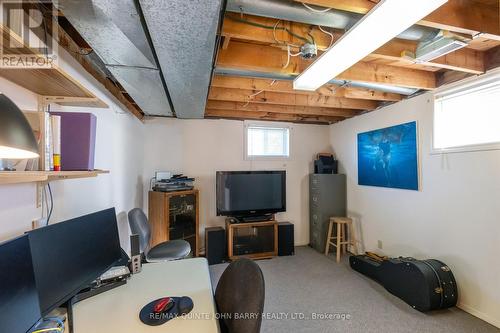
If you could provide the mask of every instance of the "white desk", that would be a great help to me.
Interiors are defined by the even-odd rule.
[[[203,258],[195,258],[161,263],[155,263],[145,264],[141,273],[132,276],[127,284],[78,303],[73,306],[74,320],[74,333],[147,333],[152,332],[215,333],[220,331],[215,315],[215,307],[207,261]],[[156,299],[168,296],[191,296],[195,306],[189,315],[197,315],[198,318],[175,318],[160,326],[148,326],[142,323],[139,318],[139,313],[143,306]]]

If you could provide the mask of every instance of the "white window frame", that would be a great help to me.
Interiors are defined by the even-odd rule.
[[[461,81],[457,83],[451,84],[435,90],[434,95],[432,109],[432,120],[431,143],[431,154],[442,154],[453,153],[470,152],[481,151],[500,150],[500,141],[497,142],[465,145],[447,148],[436,148],[434,140],[435,134],[435,123],[436,101],[443,96],[451,96],[463,92],[477,88],[484,87],[491,85],[500,80],[500,69],[496,69],[485,74],[479,77],[475,77],[470,79]]]
[[[271,161],[275,160],[277,161],[290,160],[292,155],[292,149],[291,145],[292,139],[292,126],[286,123],[272,122],[245,121],[244,124],[244,160],[252,160]],[[278,155],[273,156],[271,155],[254,155],[250,156],[248,150],[248,127],[279,128],[288,129],[288,156]]]

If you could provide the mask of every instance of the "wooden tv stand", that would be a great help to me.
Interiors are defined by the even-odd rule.
[[[262,259],[275,257],[278,253],[278,223],[274,219],[269,221],[261,221],[242,223],[230,223],[230,219],[226,219],[226,229],[228,245],[228,256],[231,261],[239,258]]]

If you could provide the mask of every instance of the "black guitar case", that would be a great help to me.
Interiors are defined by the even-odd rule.
[[[373,279],[378,282],[394,295],[400,298],[414,308],[420,311],[424,312],[432,310],[448,308],[456,305],[458,293],[455,279],[449,267],[441,261],[433,259],[419,260],[412,258],[383,258],[372,255],[357,255],[349,258],[351,268]]]

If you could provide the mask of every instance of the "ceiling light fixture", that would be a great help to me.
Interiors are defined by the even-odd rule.
[[[324,53],[293,81],[293,89],[314,91],[346,70],[414,24],[447,2],[447,0],[382,0],[333,45],[329,50]]]

